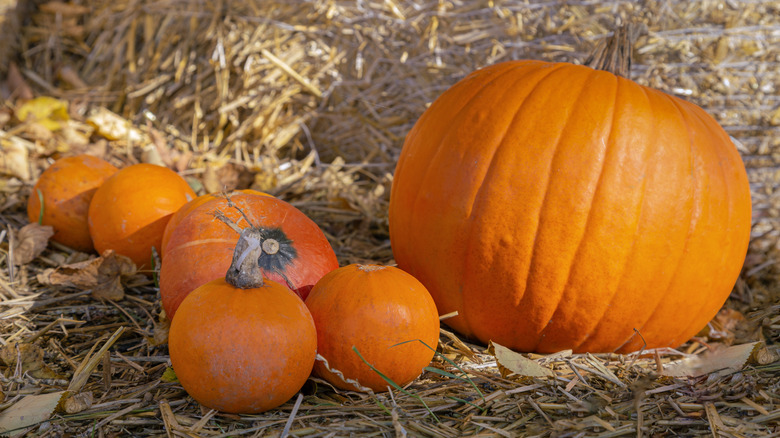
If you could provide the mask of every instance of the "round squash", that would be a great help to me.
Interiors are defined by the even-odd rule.
[[[88,211],[90,202],[96,190],[105,180],[118,171],[116,167],[98,157],[83,154],[59,159],[42,173],[35,185],[28,200],[27,211],[30,222],[38,222],[40,217],[42,225],[52,226],[55,232],[51,239],[81,252],[93,252],[94,248],[88,225]],[[41,218],[41,196],[43,200],[43,214]]]
[[[318,353],[328,362],[316,361],[314,373],[337,387],[349,390],[364,390],[368,388],[376,392],[387,391],[389,385],[367,362],[398,385],[406,385],[418,377],[434,356],[438,341],[440,324],[435,303],[426,289],[417,279],[400,269],[389,266],[352,264],[327,273],[314,287],[305,301],[317,327]],[[337,375],[333,370],[338,370],[342,375]],[[354,385],[351,381],[356,381],[360,386]]]
[[[317,344],[315,326],[307,307],[299,297],[288,288],[275,282],[263,279],[257,263],[244,263],[260,257],[263,246],[249,230],[249,236],[243,235],[237,245],[231,268],[236,275],[214,280],[195,289],[182,303],[171,325],[168,343],[172,366],[180,383],[193,398],[206,407],[230,413],[259,413],[278,406],[290,399],[303,385],[310,375],[315,360]]]
[[[220,212],[243,228],[247,228],[246,217],[257,228],[270,235],[281,245],[275,254],[265,254],[257,261],[267,278],[288,286],[304,299],[317,281],[328,272],[338,267],[338,262],[334,252],[327,239],[316,223],[291,204],[271,196],[242,193],[236,193],[227,199],[220,197],[207,201],[187,214],[172,232],[160,270],[160,289],[162,304],[169,318],[174,318],[177,308],[187,294],[203,284],[226,275],[234,249],[240,234],[215,218],[215,212]]]
[[[184,205],[172,215],[165,227],[161,244],[160,256],[164,258],[167,244],[173,231],[183,219],[187,215],[194,209],[210,200],[221,197],[230,196],[239,192],[243,193],[270,196],[264,192],[248,189],[226,194],[219,193],[215,194],[205,194],[197,197]]]
[[[174,171],[165,167],[143,163],[125,167],[105,181],[103,185],[96,191],[89,208],[88,219],[90,234],[99,253],[111,248],[119,254],[129,257],[139,269],[152,270],[152,246],[160,251],[163,232],[170,217],[183,205],[195,198],[195,194],[185,180]]]
[[[485,343],[491,340],[519,351],[553,352],[566,349],[582,352],[633,351],[640,348],[675,347],[688,340],[714,316],[726,300],[738,276],[746,254],[751,229],[751,199],[745,168],[727,133],[699,106],[608,72],[571,64],[523,60],[495,64],[472,73],[441,95],[421,116],[406,138],[394,175],[389,210],[391,244],[398,266],[418,278],[430,291],[441,314],[458,311],[458,316],[445,322],[457,331]]]

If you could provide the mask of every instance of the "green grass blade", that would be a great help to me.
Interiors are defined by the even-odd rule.
[[[443,359],[455,368],[459,370],[465,377],[453,375],[453,377],[468,382],[475,390],[479,394],[480,398],[484,399],[484,395],[479,389],[475,383],[468,377],[466,372],[452,360],[425,343],[425,342],[419,339],[413,339],[415,340],[410,340],[399,343],[392,346],[393,347],[407,343],[412,342],[419,342],[429,349],[433,351],[435,355],[437,355]]]
[[[44,202],[44,198],[41,190],[40,189],[36,189],[40,204],[40,210],[38,220],[38,225],[42,225],[43,218],[44,214],[44,207],[45,209]]]
[[[438,424],[441,422],[425,402],[419,395],[413,394],[403,388],[391,379],[385,375],[381,372],[364,358],[355,346],[352,346],[352,349],[358,356],[369,368],[380,376],[384,380],[394,388],[403,393],[420,401],[421,403]]]

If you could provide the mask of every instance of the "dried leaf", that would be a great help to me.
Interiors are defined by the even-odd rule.
[[[30,164],[28,159],[29,151],[25,144],[25,141],[15,136],[9,136],[0,130],[0,174],[5,174],[14,176],[24,181],[28,181],[31,177]]]
[[[169,367],[167,367],[161,377],[161,381],[167,383],[173,383],[178,381],[178,379],[173,368]]]
[[[746,319],[742,313],[734,309],[724,308],[709,322],[705,328],[700,331],[699,336],[706,337],[710,340],[724,343],[728,345],[733,344],[735,337],[735,332],[738,326],[745,323]]]
[[[8,69],[7,80],[9,88],[14,91],[16,97],[21,100],[30,100],[34,98],[34,94],[30,86],[28,85],[15,62],[11,62]]]
[[[0,362],[11,369],[14,374],[18,368],[21,374],[27,374],[32,377],[39,379],[55,379],[61,377],[47,366],[44,360],[44,351],[38,346],[34,344],[17,342],[11,342],[0,349]]]
[[[20,106],[16,113],[18,119],[25,122],[37,122],[51,131],[59,130],[69,118],[67,107],[67,102],[48,96],[41,96],[26,102]]]
[[[0,434],[23,429],[48,420],[56,409],[66,391],[58,391],[52,393],[26,396],[2,412],[0,414]]]
[[[39,5],[40,10],[52,14],[57,14],[65,16],[72,15],[82,15],[91,12],[90,8],[85,6],[69,3],[57,1],[52,1]]]
[[[488,348],[488,352],[496,357],[499,370],[504,378],[510,374],[515,374],[527,377],[551,377],[555,375],[552,370],[539,364],[535,361],[527,358],[521,354],[491,341]]]
[[[696,377],[712,373],[725,374],[741,370],[753,353],[762,343],[760,342],[754,342],[745,344],[728,347],[718,348],[706,352],[700,355],[692,356],[667,364],[664,368],[663,374],[668,376],[679,377]]]
[[[66,398],[63,404],[63,410],[68,414],[74,414],[83,411],[92,407],[94,401],[94,397],[91,391],[88,391],[75,394]]]
[[[13,254],[13,263],[16,265],[22,265],[30,262],[40,255],[46,249],[49,239],[54,233],[53,227],[41,225],[37,223],[30,223],[21,228],[15,237],[15,242]]]
[[[62,266],[57,268],[49,269],[38,275],[38,281],[43,284],[64,286],[78,288],[83,290],[92,289],[93,296],[104,299],[119,300],[124,297],[124,289],[121,282],[123,278],[130,277],[136,273],[136,268],[133,262],[127,257],[117,254],[112,250],[107,250],[99,257],[85,261]]]
[[[95,128],[95,133],[109,140],[125,140],[129,142],[142,142],[144,138],[143,134],[137,129],[132,126],[131,122],[112,112],[104,108],[96,108],[90,112],[86,122]]]
[[[207,193],[216,193],[221,192],[223,188],[219,180],[215,166],[212,165],[208,165],[205,170],[202,176],[202,183]]]
[[[164,315],[162,315],[159,321],[155,321],[153,331],[153,335],[146,337],[148,343],[153,347],[162,345],[167,344],[170,327],[170,320]]]

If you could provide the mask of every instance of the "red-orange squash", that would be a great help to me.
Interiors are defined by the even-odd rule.
[[[180,207],[195,198],[195,193],[181,176],[166,167],[143,163],[125,167],[105,181],[101,187],[96,191],[90,204],[88,216],[89,229],[96,249],[101,253],[109,248],[132,259],[138,268],[148,270],[152,268],[152,246],[159,252],[161,246],[162,236],[169,219]]]
[[[184,217],[172,233],[162,262],[160,274],[160,289],[162,304],[169,318],[174,318],[177,308],[187,294],[202,284],[225,276],[239,236],[237,232],[215,218],[214,213],[219,211],[243,228],[249,226],[238,209],[229,206],[227,198],[220,197],[208,201],[197,207]],[[263,230],[279,243],[279,251],[273,255],[267,254],[257,261],[268,279],[286,285],[304,298],[323,275],[338,267],[338,262],[333,250],[321,229],[301,211],[285,201],[266,195],[236,193],[229,198],[232,203],[242,210],[253,226]]]
[[[325,275],[313,288],[306,300],[317,329],[318,353],[328,362],[316,361],[314,372],[337,387],[350,390],[364,390],[368,388],[376,392],[387,391],[390,384],[365,362],[402,387],[417,378],[432,359],[438,344],[439,320],[435,303],[426,289],[417,279],[400,269],[389,266],[352,264],[335,270]],[[340,375],[331,370],[338,370]],[[354,350],[355,346],[360,356]]]
[[[197,197],[184,205],[172,215],[165,227],[161,244],[160,253],[161,257],[164,257],[167,244],[173,231],[184,218],[186,216],[194,209],[210,200],[221,197],[228,196],[239,192],[244,193],[271,196],[263,192],[249,189],[245,189],[227,194],[205,194]]]
[[[262,235],[249,230],[241,234],[242,241],[237,244],[230,271],[233,275],[211,281],[195,289],[181,304],[169,332],[169,352],[173,368],[180,383],[193,398],[206,407],[230,413],[259,413],[278,406],[290,399],[303,385],[310,375],[315,360],[317,344],[315,326],[307,307],[299,297],[287,287],[272,281],[263,279],[256,261],[262,252]]]
[[[59,159],[42,173],[35,185],[28,200],[27,211],[30,222],[38,222],[41,217],[41,197],[43,201],[42,225],[52,226],[55,233],[51,239],[81,252],[93,252],[94,246],[89,231],[87,216],[90,202],[97,188],[109,177],[119,170],[101,158],[83,154]]]
[[[523,60],[500,63],[476,71],[443,93],[423,114],[408,134],[395,171],[389,210],[391,243],[398,266],[417,277],[430,291],[441,313],[458,312],[458,316],[445,321],[459,332],[484,342],[491,340],[519,351],[633,351],[645,347],[679,346],[707,324],[726,300],[739,274],[746,253],[751,227],[751,199],[745,168],[727,133],[698,106],[607,72],[577,65]]]

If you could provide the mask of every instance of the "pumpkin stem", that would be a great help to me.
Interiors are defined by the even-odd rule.
[[[622,77],[630,78],[631,54],[631,42],[629,36],[629,25],[625,24],[621,24],[615,30],[612,36],[608,37],[601,42],[594,52],[586,60],[584,64],[595,69],[606,71]]]
[[[217,209],[211,214],[216,218],[222,221],[226,224],[237,233],[241,234],[242,230],[233,220],[228,217],[221,211]]]
[[[232,261],[225,278],[226,282],[237,288],[246,289],[261,287],[264,283],[263,272],[258,262],[263,254],[264,241],[262,231],[253,227],[249,227],[242,230],[234,251]]]
[[[249,225],[248,227],[242,229],[229,217],[219,210],[212,212],[215,218],[219,219],[240,235],[235,247],[232,261],[225,278],[226,282],[235,287],[245,289],[261,287],[264,283],[264,276],[271,273],[275,274],[282,278],[290,288],[295,289],[284,273],[288,265],[292,263],[298,255],[291,241],[281,228],[273,228],[255,227],[242,209],[236,205],[228,198],[228,205],[238,210]]]

